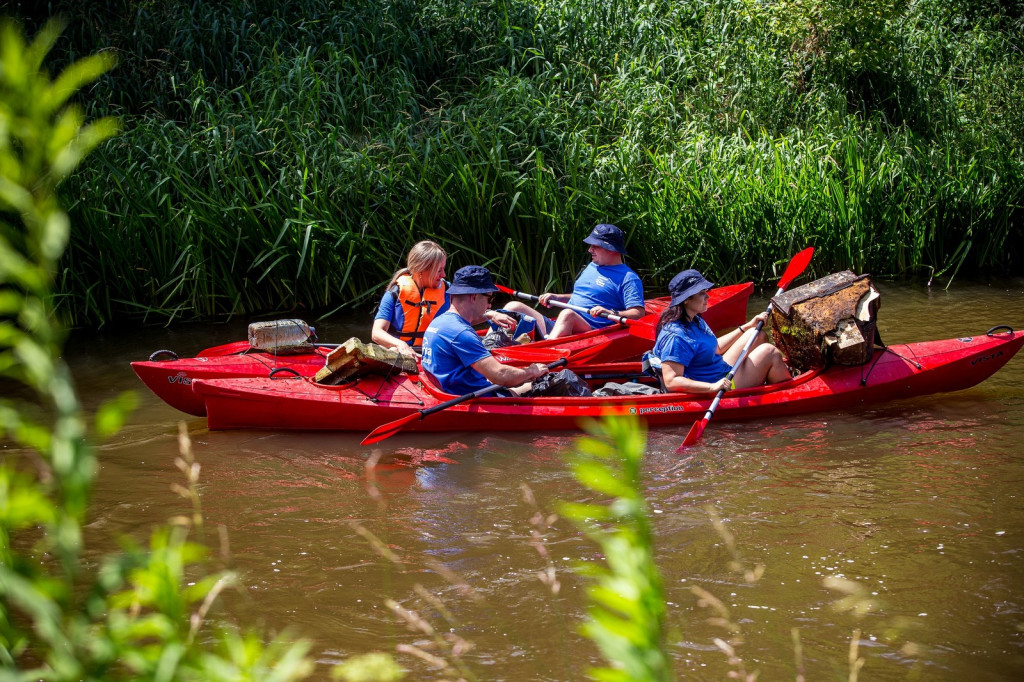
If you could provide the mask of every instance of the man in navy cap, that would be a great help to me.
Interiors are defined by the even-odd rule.
[[[614,324],[603,316],[609,314],[631,319],[639,319],[645,315],[644,287],[635,272],[624,263],[623,258],[626,254],[624,233],[613,224],[597,224],[584,242],[588,244],[592,261],[576,279],[572,294],[543,293],[538,302],[546,306],[552,301],[560,301],[587,308],[589,314],[582,314],[564,308],[555,320],[551,320],[532,308],[518,302],[510,302],[504,309],[529,315],[537,321],[537,329],[548,338],[558,338]]]
[[[497,289],[488,270],[482,266],[470,265],[457,270],[448,291],[451,305],[446,312],[434,318],[424,333],[422,364],[438,381],[442,389],[449,393],[464,394],[495,384],[507,387],[517,387],[531,382],[547,373],[548,369],[545,365],[537,363],[521,368],[503,364],[493,357],[472,326],[486,320],[485,314]]]

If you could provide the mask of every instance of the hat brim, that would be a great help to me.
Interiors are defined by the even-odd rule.
[[[698,293],[714,288],[714,284],[706,280],[696,283],[680,294],[673,296],[670,300],[670,306],[675,306],[680,305],[688,298]]]
[[[583,240],[585,243],[603,248],[621,255],[626,255],[626,250],[622,247],[618,247],[610,242],[604,240],[599,237],[589,236]]]
[[[453,286],[448,289],[448,295],[488,294],[486,293],[492,293],[500,291],[497,287],[488,288],[478,287],[465,287]]]

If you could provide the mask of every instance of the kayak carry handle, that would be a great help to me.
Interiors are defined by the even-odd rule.
[[[1013,328],[1008,325],[997,325],[988,330],[986,333],[987,336],[994,336],[998,330],[1005,330],[1005,333],[1010,333],[1011,335],[1014,331]]]
[[[275,378],[276,375],[280,373],[291,373],[295,377],[299,377],[301,376],[298,371],[290,367],[279,367],[270,371],[268,378]]]
[[[149,361],[156,361],[161,360],[160,356],[164,355],[168,356],[164,360],[177,361],[179,358],[175,352],[170,350],[165,349],[161,349],[153,352],[149,357]]]

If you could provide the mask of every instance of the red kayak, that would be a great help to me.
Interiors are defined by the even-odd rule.
[[[787,382],[725,393],[716,413],[716,420],[761,418],[821,411],[839,411],[870,403],[969,388],[989,377],[1012,358],[1024,344],[1024,334],[1002,326],[979,336],[890,346],[876,351],[871,361],[861,366],[836,366],[808,371]],[[209,429],[340,430],[367,433],[377,427],[454,398],[440,391],[429,375],[410,376],[401,374],[389,377],[368,377],[344,386],[322,386],[298,377],[196,380],[191,387],[206,406]],[[643,416],[651,426],[688,426],[706,411],[714,395],[659,394],[642,396],[600,397],[481,398],[464,402],[407,425],[407,431],[528,431],[577,429],[581,419],[630,414]],[[574,368],[594,385],[602,385],[609,377],[640,374],[639,364],[633,361]]]
[[[283,373],[293,376],[311,377],[324,366],[329,347],[318,348],[316,352],[282,355],[252,350],[247,340],[205,349],[195,357],[178,359],[173,353],[162,351],[153,354],[148,361],[132,362],[131,366],[139,377],[157,396],[176,409],[199,417],[207,413],[203,402],[191,389],[192,380],[252,377],[266,377]],[[593,363],[604,363],[635,359],[653,346],[654,328],[658,317],[668,304],[668,297],[649,299],[646,304],[647,316],[638,324],[627,327],[613,326],[559,339],[552,339],[498,349],[492,352],[499,361],[511,364],[548,363],[563,357],[568,358],[571,366]],[[720,331],[746,322],[747,302],[754,286],[750,282],[711,289],[708,312],[703,316],[713,330]]]

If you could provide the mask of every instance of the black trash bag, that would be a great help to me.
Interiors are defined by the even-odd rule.
[[[623,383],[609,382],[594,391],[592,395],[601,397],[616,396],[641,395],[655,395],[663,393],[660,389],[656,387],[636,382],[627,382]]]
[[[492,328],[486,333],[482,339],[483,345],[489,350],[501,348],[512,345],[517,345],[517,342],[511,338],[507,331],[502,328]]]
[[[592,395],[588,384],[570,369],[563,369],[557,372],[546,374],[533,382],[531,389],[522,395],[532,397],[543,396],[552,397],[584,397]]]

